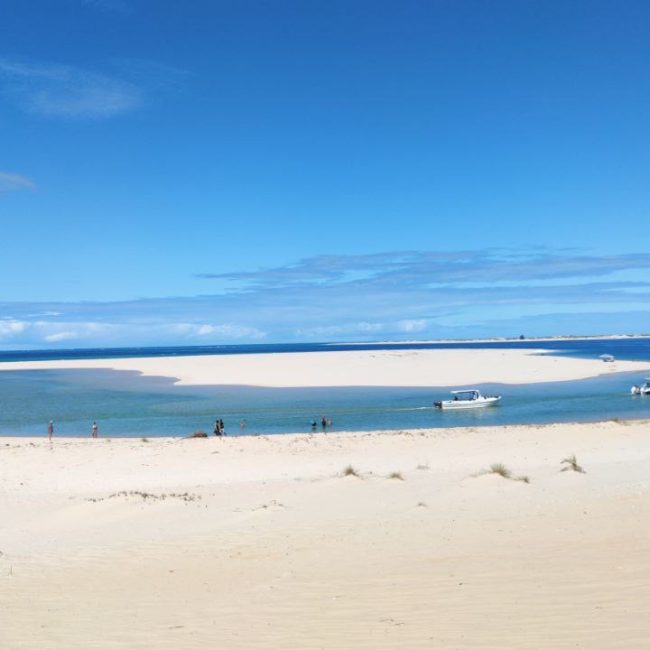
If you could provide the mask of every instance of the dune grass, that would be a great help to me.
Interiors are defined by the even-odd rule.
[[[571,456],[566,458],[561,461],[561,465],[564,465],[560,471],[574,471],[580,473],[587,473],[582,466],[578,464],[575,454]]]
[[[341,475],[345,477],[349,476],[353,476],[358,478],[362,478],[361,477],[359,473],[352,465],[347,465],[344,469]]]
[[[528,476],[515,476],[509,468],[502,463],[493,463],[488,470],[479,473],[478,475],[491,474],[496,474],[506,479],[510,480],[523,482],[527,484],[531,482]]]
[[[501,463],[495,463],[491,465],[488,473],[492,473],[497,474],[502,477],[508,479],[512,478],[511,470]]]
[[[135,497],[139,497],[143,500],[158,501],[169,499],[178,499],[185,502],[200,500],[201,496],[197,494],[185,492],[183,493],[168,493],[156,494],[139,490],[132,490],[128,491],[124,490],[109,495],[105,497],[95,497],[86,499],[87,501],[94,502],[100,502],[109,499]]]

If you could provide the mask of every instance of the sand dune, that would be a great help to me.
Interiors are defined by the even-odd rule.
[[[650,596],[650,552],[646,531],[650,513],[648,422],[594,424],[211,439],[81,440],[3,439],[0,448],[0,613],[1,648],[243,648],[567,648],[643,648],[650,635],[645,609]],[[480,472],[499,461],[530,483]],[[587,473],[561,472],[561,460],[574,452]],[[360,477],[342,475],[350,464]]]

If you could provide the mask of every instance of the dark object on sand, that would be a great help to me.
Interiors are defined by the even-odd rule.
[[[200,431],[195,431],[188,437],[191,438],[208,438],[208,434],[206,432]]]

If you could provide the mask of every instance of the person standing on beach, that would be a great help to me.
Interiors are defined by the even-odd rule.
[[[98,436],[98,427],[95,421],[94,420],[92,427],[92,438],[97,438]]]
[[[48,431],[48,438],[51,442],[54,432],[54,425],[52,420],[50,420],[48,424],[47,433]]]
[[[213,432],[215,436],[218,436],[222,435],[219,418],[215,422],[214,428]]]
[[[225,435],[225,431],[224,422],[221,418],[219,421],[220,434],[223,435]]]

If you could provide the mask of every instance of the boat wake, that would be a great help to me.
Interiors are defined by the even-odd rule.
[[[404,411],[408,412],[409,411],[430,410],[434,410],[434,406],[417,406],[419,407],[415,407],[401,408],[395,409],[395,411]]]

